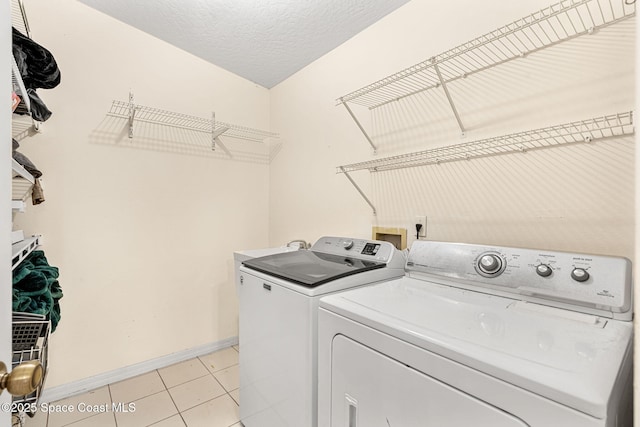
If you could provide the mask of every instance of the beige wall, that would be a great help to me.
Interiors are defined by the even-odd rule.
[[[136,139],[128,140],[124,121],[106,117],[113,100],[126,100],[131,89],[138,104],[208,118],[214,110],[218,120],[265,130],[269,128],[269,91],[71,0],[29,0],[26,5],[34,39],[53,52],[62,72],[62,83],[55,89],[37,91],[53,112],[42,134],[22,141],[21,149],[44,173],[46,203],[32,207],[17,218],[17,225],[28,233],[44,234],[44,250],[51,264],[60,267],[63,292],[61,324],[51,338],[49,388],[187,349],[238,336],[237,303],[233,281],[233,250],[268,246],[268,165],[264,162],[226,161],[213,157],[207,148],[194,155],[188,144],[182,147],[179,141],[208,145],[208,141],[156,126],[136,125]],[[237,149],[253,151],[246,143]]]
[[[634,257],[634,138],[630,137],[424,167],[376,173],[360,171],[351,174],[377,208],[376,216],[343,174],[336,174],[336,166],[440,146],[475,140],[632,110],[634,105],[634,23],[632,19],[448,85],[467,132],[463,139],[442,91],[419,95],[370,112],[364,107],[352,107],[379,147],[376,157],[343,106],[334,106],[337,98],[549,5],[548,0],[498,2],[414,0],[271,90],[271,126],[283,134],[283,147],[271,166],[270,239],[273,244],[298,234],[311,240],[328,233],[370,237],[371,225],[413,228],[415,215],[427,215],[427,239],[483,243],[610,254]]]

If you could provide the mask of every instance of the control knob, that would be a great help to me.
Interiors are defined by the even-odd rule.
[[[506,266],[504,261],[499,254],[491,253],[486,253],[481,255],[477,262],[476,267],[477,272],[483,276],[488,277],[492,277],[497,276],[503,272]]]
[[[493,273],[499,270],[501,266],[501,260],[495,255],[490,254],[482,256],[479,263],[479,267],[484,271],[488,273]]]
[[[536,267],[536,272],[539,276],[543,277],[547,277],[551,275],[552,274],[552,270],[548,265],[544,264],[541,264]]]
[[[344,248],[344,249],[349,250],[354,246],[354,244],[353,240],[345,240],[342,244]]]
[[[590,276],[588,272],[585,269],[581,268],[574,268],[574,269],[571,273],[571,278],[579,282],[584,282],[588,280]]]

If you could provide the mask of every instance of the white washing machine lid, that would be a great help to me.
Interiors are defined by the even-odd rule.
[[[632,337],[632,322],[619,321],[457,288],[407,277],[328,296],[320,299],[320,307],[505,381],[557,402],[599,418],[604,418],[607,413],[607,405],[624,361],[630,357]]]

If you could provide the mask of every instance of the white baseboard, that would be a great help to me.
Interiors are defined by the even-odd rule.
[[[66,384],[49,388],[45,386],[39,401],[48,403],[57,401],[72,396],[90,391],[109,384],[130,378],[177,363],[220,350],[238,344],[238,336],[216,342],[203,345],[139,363]]]

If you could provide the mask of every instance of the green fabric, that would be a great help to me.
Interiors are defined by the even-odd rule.
[[[45,315],[51,322],[52,332],[56,329],[61,317],[59,301],[63,296],[62,290],[58,282],[59,272],[58,268],[49,265],[43,251],[33,251],[23,262],[13,270],[13,298],[12,305],[13,311]]]

